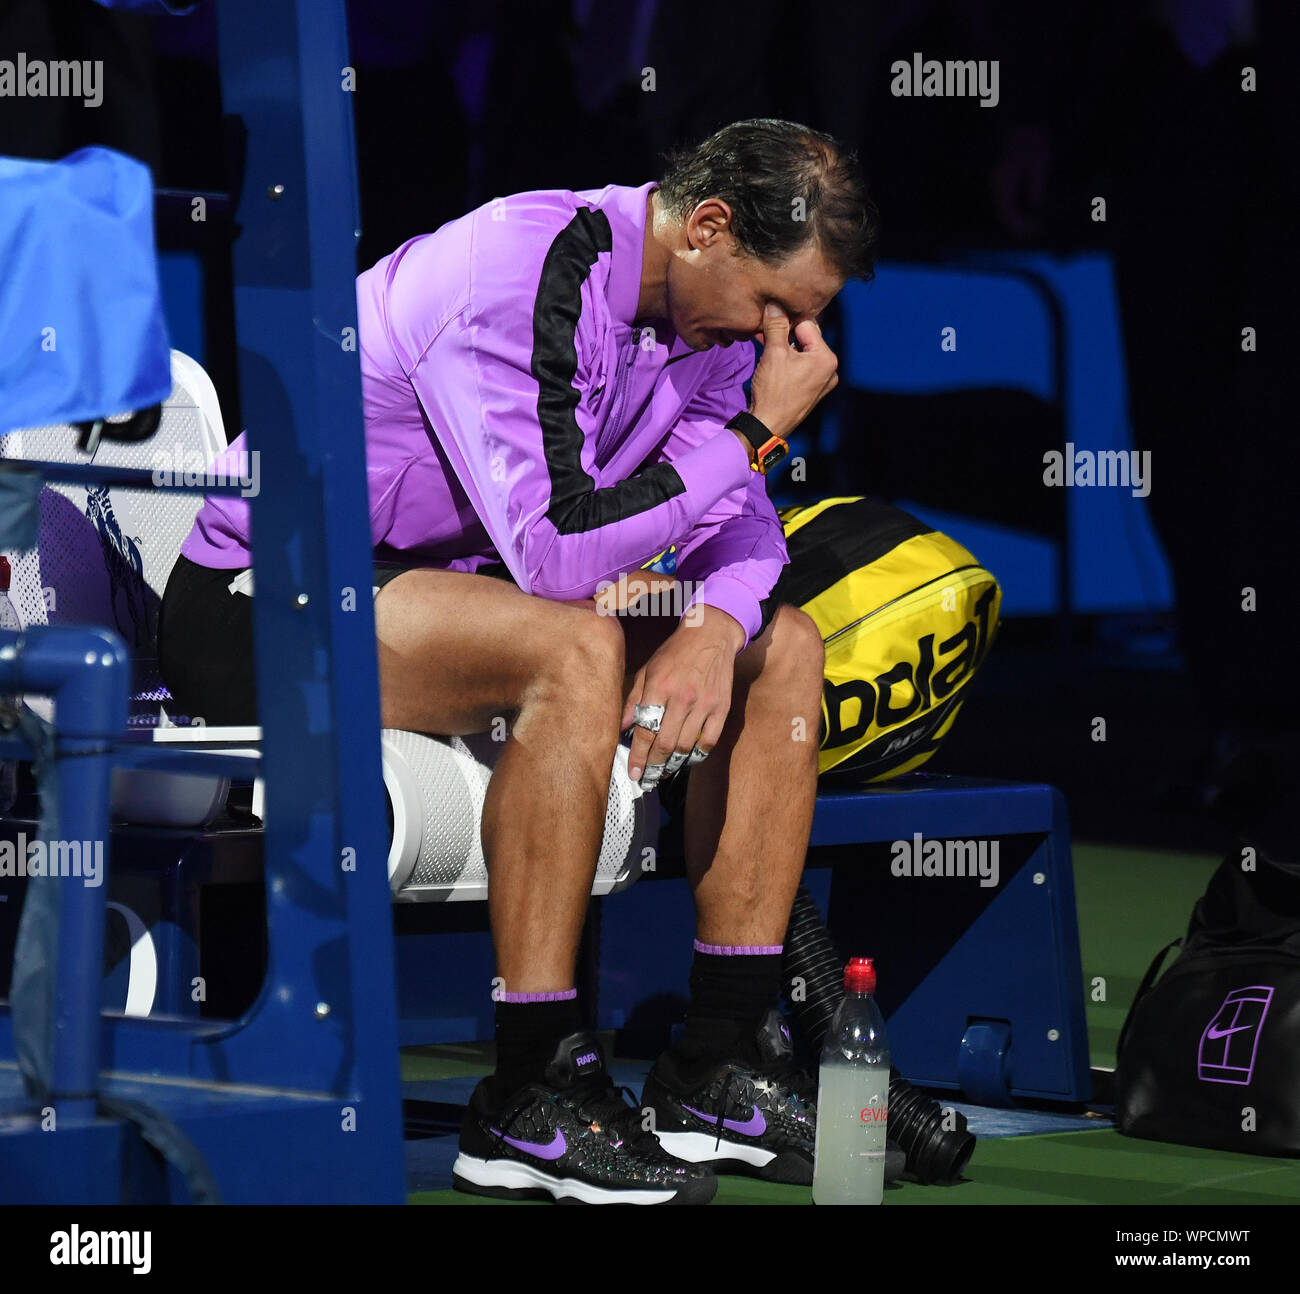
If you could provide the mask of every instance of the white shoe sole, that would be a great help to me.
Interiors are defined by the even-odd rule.
[[[720,1142],[717,1135],[693,1132],[682,1132],[672,1133],[656,1130],[656,1135],[664,1150],[678,1159],[693,1163],[703,1163],[727,1160],[740,1161],[762,1169],[776,1158],[776,1152],[753,1146],[729,1142],[724,1135]]]
[[[605,1188],[571,1178],[558,1178],[521,1162],[503,1159],[483,1160],[460,1153],[454,1165],[453,1174],[478,1187],[513,1190],[544,1190],[556,1199],[571,1198],[589,1204],[620,1204],[651,1205],[667,1203],[675,1198],[677,1192],[670,1190]]]

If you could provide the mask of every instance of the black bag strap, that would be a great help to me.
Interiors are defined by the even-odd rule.
[[[1116,1046],[1116,1058],[1117,1064],[1122,1053],[1131,1024],[1138,1005],[1151,990],[1168,953],[1175,948],[1180,948],[1183,942],[1181,938],[1173,941],[1166,945],[1158,952],[1148,968],[1136,992],[1122,1026]]]

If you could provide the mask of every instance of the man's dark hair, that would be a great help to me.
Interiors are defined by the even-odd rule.
[[[814,238],[826,260],[844,277],[871,280],[879,228],[877,209],[866,193],[866,184],[855,153],[827,134],[781,119],[751,119],[727,125],[693,147],[668,154],[659,193],[667,211],[682,220],[701,202],[712,197],[725,201],[733,210],[732,232],[742,252],[779,264]]]

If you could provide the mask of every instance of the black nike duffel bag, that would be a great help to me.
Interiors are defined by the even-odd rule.
[[[1222,861],[1194,910],[1178,957],[1157,981],[1156,976],[1170,946],[1158,954],[1139,989],[1119,1040],[1116,1075],[1118,1129],[1136,1137],[1252,1154],[1300,1156],[1300,801],[1294,796],[1249,841]]]

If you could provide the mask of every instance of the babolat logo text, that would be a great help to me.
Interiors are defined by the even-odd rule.
[[[981,887],[995,887],[999,880],[999,840],[952,840],[925,839],[917,831],[911,840],[897,840],[892,843],[891,873],[897,877],[978,877]]]
[[[896,97],[979,97],[981,107],[996,107],[999,101],[999,64],[997,60],[948,60],[924,59],[920,52],[915,52],[910,61],[898,60],[891,64],[891,94]]]
[[[978,597],[972,617],[955,633],[942,639],[932,632],[919,638],[910,652],[872,680],[848,678],[840,682],[825,678],[823,692],[823,750],[831,750],[860,741],[874,727],[883,733],[934,709],[937,723],[945,717],[940,708],[947,702],[957,703],[953,695],[967,681],[982,662],[991,644],[992,612],[997,589],[993,584]],[[892,733],[883,751],[872,750],[877,757],[900,752],[929,734],[925,729],[909,733]],[[834,634],[826,640],[828,646],[836,640]],[[884,740],[876,735],[875,744]]]
[[[148,1274],[151,1270],[151,1231],[82,1231],[75,1223],[68,1231],[57,1231],[51,1234],[51,1265],[101,1265],[130,1266],[134,1274]]]
[[[29,60],[24,52],[19,51],[15,60],[0,60],[0,97],[67,98],[81,98],[85,107],[96,108],[103,102],[103,61],[49,61],[38,59]]]
[[[1072,442],[1067,442],[1063,451],[1053,450],[1044,453],[1044,483],[1049,486],[1096,486],[1130,488],[1133,497],[1147,497],[1151,491],[1151,450],[1077,450]]]

